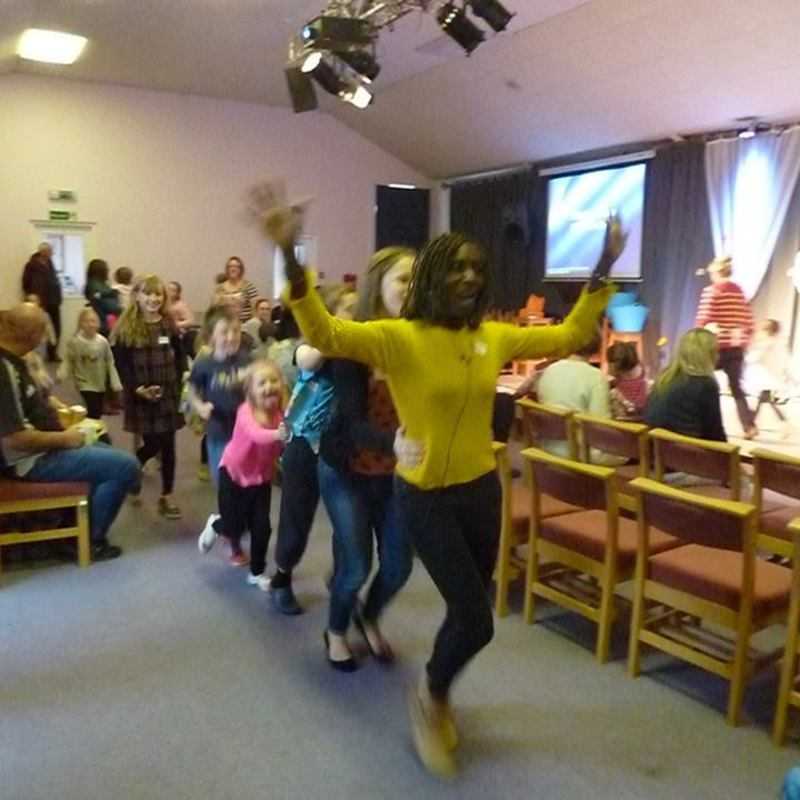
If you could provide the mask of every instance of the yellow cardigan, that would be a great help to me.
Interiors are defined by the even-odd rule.
[[[408,437],[423,443],[426,455],[417,468],[396,470],[403,479],[420,489],[429,490],[470,482],[495,468],[491,425],[497,378],[503,366],[511,360],[566,356],[585,344],[595,332],[598,319],[615,289],[609,285],[591,294],[585,290],[562,325],[524,328],[502,323],[484,322],[476,329],[452,329],[417,320],[393,319],[358,322],[342,320],[329,315],[317,292],[311,287],[304,297],[288,301],[305,339],[327,356],[353,359],[379,369],[385,374],[399,417]]]

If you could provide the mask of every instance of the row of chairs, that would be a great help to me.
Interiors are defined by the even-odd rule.
[[[800,705],[800,692],[794,691],[800,618],[800,572],[758,557],[759,550],[785,557],[796,553],[800,521],[800,460],[761,450],[752,454],[755,479],[753,503],[740,502],[739,449],[730,444],[705,442],[642,426],[603,420],[521,400],[526,443],[557,439],[566,440],[570,458],[559,458],[533,446],[523,450],[527,485],[513,485],[506,449],[498,449],[498,464],[503,490],[503,522],[497,572],[496,611],[501,616],[508,612],[508,585],[514,572],[525,574],[525,621],[533,623],[537,598],[544,598],[597,623],[596,658],[602,663],[608,659],[612,626],[621,613],[631,608],[616,592],[621,583],[634,581],[628,663],[631,676],[639,674],[642,643],[671,654],[730,680],[727,721],[737,724],[747,679],[760,668],[775,663],[782,652],[758,653],[751,647],[752,634],[781,621],[789,624],[774,735],[777,743],[784,740],[788,705]],[[666,474],[677,469],[715,482],[681,489],[663,482]],[[633,466],[611,467],[588,463],[592,448],[636,460]]]

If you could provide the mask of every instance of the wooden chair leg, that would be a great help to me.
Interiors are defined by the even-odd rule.
[[[510,548],[507,526],[504,519],[502,527],[498,551],[497,565],[495,571],[495,612],[498,617],[508,616],[508,596],[510,580]]]
[[[628,676],[635,678],[640,675],[641,667],[641,653],[640,634],[643,624],[645,607],[644,592],[644,580],[640,573],[637,565],[637,574],[634,584],[633,607],[630,628],[628,659]]]
[[[800,592],[796,587],[792,594],[789,615],[787,623],[787,637],[780,679],[773,730],[773,740],[776,745],[783,746],[788,718],[789,701],[796,672],[798,637],[798,630],[800,626]],[[797,571],[800,565],[795,564],[795,581],[797,581]]]
[[[613,572],[607,569],[601,587],[601,599],[596,648],[596,656],[598,663],[604,664],[609,660],[610,642],[614,616],[614,592],[615,584]]]
[[[751,625],[749,618],[740,625],[737,635],[732,675],[730,687],[727,714],[727,722],[732,726],[738,726],[747,677],[747,667]]]
[[[90,565],[89,521],[88,502],[84,500],[77,506],[78,546],[78,562],[80,567],[84,568]]]
[[[539,572],[539,558],[537,550],[537,543],[532,536],[529,546],[528,558],[525,583],[524,619],[527,624],[532,624],[535,619],[535,607],[536,599],[533,589],[534,584],[538,582]]]

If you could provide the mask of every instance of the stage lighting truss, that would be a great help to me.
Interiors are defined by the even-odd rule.
[[[433,12],[444,33],[454,39],[469,55],[485,38],[483,32],[468,16],[468,12],[488,25],[496,32],[504,30],[513,16],[498,0],[330,0],[321,14],[304,25],[299,33],[290,41],[287,71],[297,75],[298,70],[307,77],[306,92],[313,94],[312,78],[326,91],[363,110],[371,103],[373,96],[370,86],[381,70],[375,54],[380,31],[393,26],[399,19],[413,12]]]

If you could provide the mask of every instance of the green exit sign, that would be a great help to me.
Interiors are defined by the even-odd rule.
[[[50,209],[49,212],[49,221],[69,221],[72,217],[72,212],[64,210],[54,210]]]

